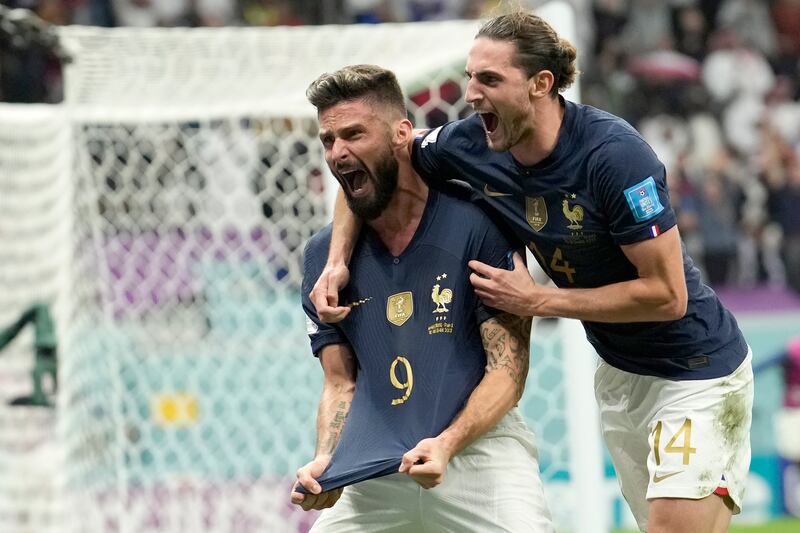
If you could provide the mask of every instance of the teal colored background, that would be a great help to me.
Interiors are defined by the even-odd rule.
[[[121,474],[129,486],[152,486],[183,475],[197,476],[212,483],[237,480],[284,479],[313,456],[316,411],[322,380],[321,367],[310,353],[299,296],[294,290],[276,291],[255,284],[246,291],[227,289],[232,278],[258,279],[259,273],[248,268],[237,274],[227,272],[223,284],[208,283],[202,316],[208,333],[200,343],[153,343],[139,321],[116,320],[113,324],[93,324],[79,345],[81,363],[70,369],[83,385],[72,394],[101,401],[74,411],[68,427],[93,427],[91,454],[79,440],[73,451],[88,463],[76,481],[100,487],[117,485]],[[527,393],[519,406],[537,435],[543,479],[558,482],[569,478],[565,466],[570,461],[565,439],[563,374],[553,358],[548,365],[537,356],[547,349],[560,357],[561,343],[545,326],[535,331],[528,387],[541,393]],[[768,500],[759,504],[770,516],[782,513],[782,490],[772,428],[772,415],[782,404],[783,383],[779,367],[773,367],[756,376],[752,439],[752,471],[769,486]],[[789,338],[800,333],[800,313],[738,314],[737,319],[753,351],[755,364],[783,350]],[[186,391],[198,398],[199,421],[191,426],[161,426],[150,415],[154,395]],[[622,512],[619,499],[608,499],[618,523]],[[609,481],[613,487],[613,471],[607,463]],[[108,446],[97,448],[98,435]],[[120,461],[126,465],[123,474],[119,472]]]

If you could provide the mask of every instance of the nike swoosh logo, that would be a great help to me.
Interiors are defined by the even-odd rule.
[[[512,196],[512,194],[508,193],[506,193],[498,192],[490,188],[488,184],[485,184],[484,188],[484,192],[487,196],[492,197],[499,197]]]
[[[658,476],[658,475],[654,473],[652,480],[654,483],[658,483],[668,478],[681,473],[684,471],[677,471]]]

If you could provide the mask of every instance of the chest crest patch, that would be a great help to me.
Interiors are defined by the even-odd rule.
[[[453,291],[448,288],[441,289],[440,283],[447,278],[447,274],[445,273],[437,276],[437,283],[433,285],[431,299],[436,306],[432,313],[446,313],[450,310],[446,307],[452,302],[453,296]]]
[[[442,333],[453,333],[454,329],[454,325],[448,315],[454,297],[454,293],[452,289],[444,286],[448,283],[448,277],[447,273],[442,273],[436,276],[436,281],[431,290],[431,299],[434,305],[432,312],[434,316],[434,321],[428,327],[428,334],[431,335]]]
[[[567,228],[574,230],[581,230],[583,226],[581,223],[584,218],[584,211],[583,207],[577,204],[570,205],[568,199],[564,199],[562,202],[562,210],[564,215],[569,222]]]
[[[397,326],[401,326],[413,315],[413,295],[409,290],[389,296],[387,302],[386,315],[389,322]]]
[[[548,213],[544,198],[540,196],[534,198],[526,197],[526,220],[533,229],[538,232],[545,226],[548,220]]]

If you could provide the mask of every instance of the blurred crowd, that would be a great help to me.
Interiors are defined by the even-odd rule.
[[[642,132],[667,167],[672,199],[685,243],[712,286],[787,286],[800,293],[800,0],[571,0],[578,14],[582,101],[624,117]],[[84,24],[104,26],[200,26],[245,25],[261,26],[339,23],[379,23],[479,17],[493,13],[500,0],[0,0],[7,7],[27,7],[52,24]],[[46,53],[11,53],[0,36],[0,100],[23,102],[59,101],[60,97],[60,72],[57,61]],[[518,0],[515,5],[533,7],[546,2]]]
[[[627,119],[643,133],[667,167],[672,201],[677,212],[683,239],[713,285],[750,286],[763,283],[800,290],[800,0],[594,0],[592,7],[595,22],[593,60],[585,62],[582,91],[584,102],[601,107]]]

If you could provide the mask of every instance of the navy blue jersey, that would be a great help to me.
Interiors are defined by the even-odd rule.
[[[424,438],[436,436],[450,424],[484,374],[486,361],[478,325],[498,312],[483,306],[475,294],[469,281],[468,261],[474,258],[495,266],[508,267],[511,246],[483,211],[468,201],[469,191],[461,198],[431,189],[422,219],[408,247],[397,258],[391,255],[373,231],[366,226],[355,247],[350,266],[350,283],[340,295],[340,300],[353,307],[343,322],[333,325],[321,323],[308,296],[326,262],[330,240],[330,225],[311,238],[306,248],[303,288],[303,306],[308,318],[312,351],[317,355],[324,346],[334,343],[349,343],[357,358],[356,388],[344,428],[328,469],[317,480],[326,491],[398,471],[402,455]]]
[[[475,115],[431,131],[415,140],[412,161],[417,171],[431,183],[438,176],[446,176],[469,182],[525,243],[539,263],[560,288],[593,288],[637,278],[637,271],[619,247],[655,237],[676,224],[675,214],[670,206],[664,167],[650,147],[628,123],[599,109],[562,100],[566,110],[555,148],[543,161],[529,168],[518,163],[510,153],[489,150],[480,118]],[[625,371],[674,379],[708,379],[730,374],[745,359],[747,346],[733,316],[722,306],[714,292],[700,281],[699,272],[683,249],[683,259],[688,295],[688,309],[682,320],[658,322],[614,323],[583,322],[588,338],[601,357],[610,364]]]

